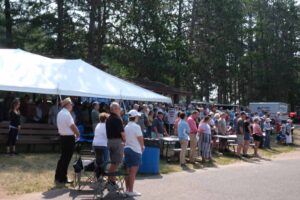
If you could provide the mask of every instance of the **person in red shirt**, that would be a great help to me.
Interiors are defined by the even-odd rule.
[[[195,154],[197,145],[197,134],[198,130],[197,126],[196,121],[199,116],[199,112],[197,111],[193,111],[191,115],[191,116],[188,117],[187,122],[190,128],[190,160],[191,163],[194,163],[195,158]]]

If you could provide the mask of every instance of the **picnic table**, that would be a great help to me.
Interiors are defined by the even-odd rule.
[[[237,138],[237,135],[215,135],[214,137],[221,139],[234,140],[238,139]]]

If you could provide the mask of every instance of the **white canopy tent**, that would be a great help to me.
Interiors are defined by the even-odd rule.
[[[73,96],[92,97],[129,100],[143,101],[160,102],[172,103],[171,99],[138,86],[132,83],[123,80],[98,69],[91,65],[81,60],[52,59],[18,49],[0,49],[0,90],[9,91],[25,92],[47,94]]]

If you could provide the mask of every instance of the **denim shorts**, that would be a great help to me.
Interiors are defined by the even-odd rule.
[[[249,135],[251,134],[246,132],[244,135],[244,140],[249,141],[250,141],[251,136]]]
[[[141,154],[137,153],[130,148],[125,148],[124,152],[125,156],[125,160],[124,161],[127,167],[130,168],[135,166],[138,167],[141,163]]]

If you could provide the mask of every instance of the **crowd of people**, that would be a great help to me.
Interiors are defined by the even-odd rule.
[[[78,124],[91,123],[94,132],[94,136],[92,145],[96,156],[96,163],[98,167],[109,160],[111,163],[109,170],[112,173],[116,171],[122,162],[125,162],[129,175],[126,179],[127,196],[138,196],[142,194],[133,191],[134,182],[141,160],[142,153],[144,149],[144,138],[160,139],[171,135],[178,136],[181,145],[180,162],[182,166],[186,166],[186,149],[190,146],[189,162],[194,163],[197,156],[201,156],[203,162],[212,160],[212,151],[217,150],[221,152],[228,151],[228,144],[226,139],[215,137],[218,135],[236,135],[237,150],[236,155],[240,158],[245,157],[249,157],[248,153],[249,145],[253,140],[254,146],[254,156],[259,156],[258,151],[259,147],[271,148],[271,136],[273,132],[277,134],[276,139],[278,143],[293,144],[293,125],[292,120],[282,120],[281,113],[278,113],[272,120],[269,113],[249,113],[238,110],[234,111],[222,110],[222,108],[189,106],[187,108],[182,106],[172,106],[164,104],[128,104],[122,107],[116,102],[112,102],[110,106],[94,101],[87,110],[86,114],[82,114],[85,110],[83,105],[75,102],[70,98],[65,98],[59,105],[54,103],[58,109],[53,109],[49,108],[48,117],[48,121],[56,125],[61,138],[61,155],[57,165],[55,176],[55,181],[62,183],[67,183],[71,182],[67,178],[67,170],[74,151],[75,141],[80,135]],[[27,121],[29,116],[22,114],[22,101],[16,99],[12,100],[8,115],[10,121],[9,130],[9,135],[7,143],[7,154],[16,154],[16,139],[21,127],[22,116]],[[113,190],[117,187],[115,177],[109,177],[108,188]],[[131,111],[126,112],[127,109]]]
[[[222,152],[228,151],[228,138],[216,137],[222,135],[236,135],[237,151],[236,156],[240,158],[245,157],[251,157],[248,154],[249,146],[252,141],[254,144],[254,156],[259,157],[258,150],[260,147],[265,148],[271,148],[271,138],[272,133],[277,134],[276,141],[280,143],[289,145],[293,143],[292,134],[293,136],[293,123],[291,119],[286,120],[282,120],[281,114],[279,111],[272,121],[270,114],[266,112],[262,114],[254,113],[247,113],[243,111],[233,112],[217,110],[208,111],[207,113],[201,114],[202,108],[191,112],[190,116],[185,112],[178,111],[177,117],[178,115],[175,126],[175,134],[178,134],[181,146],[180,160],[180,164],[184,166],[186,162],[185,156],[188,145],[190,142],[190,155],[189,162],[194,163],[197,144],[198,144],[199,155],[202,157],[202,161],[204,162],[212,159],[212,150],[218,150]]]

